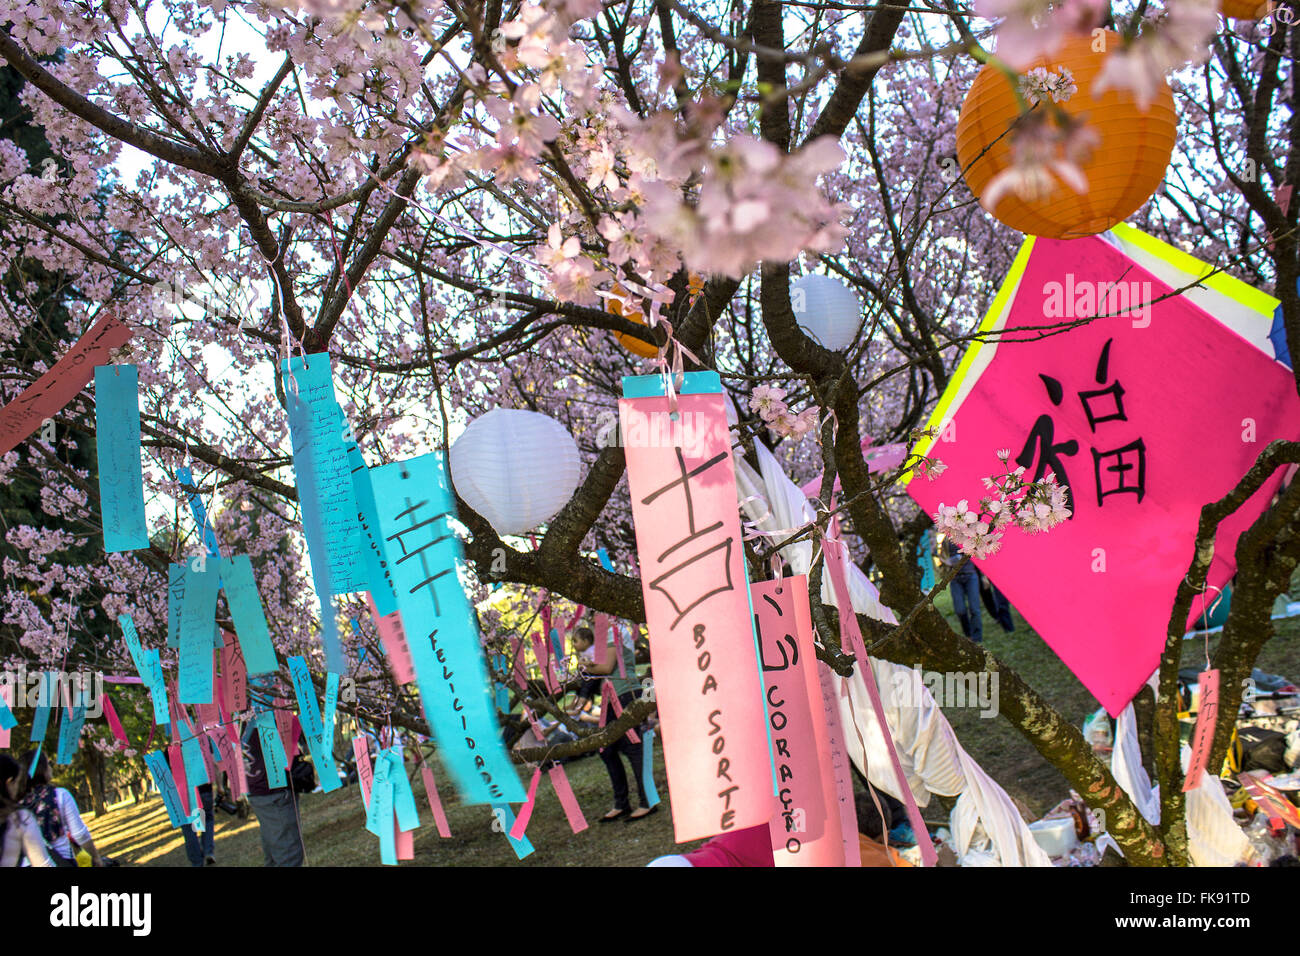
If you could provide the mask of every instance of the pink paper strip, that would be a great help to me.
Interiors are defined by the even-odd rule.
[[[800,576],[751,584],[766,699],[772,731],[774,760],[778,779],[777,806],[769,825],[776,866],[844,866],[844,840],[836,801],[835,783],[826,746],[828,742],[820,685],[815,676],[815,658],[806,576]]]
[[[411,653],[400,614],[397,610],[383,617],[378,614],[372,595],[367,591],[367,600],[371,615],[374,620],[394,678],[398,684],[405,684],[415,680],[415,673]]]
[[[589,827],[562,765],[557,764],[549,769],[548,776],[564,811],[572,832],[576,835]]]
[[[233,796],[238,797],[246,793],[248,788],[247,784],[246,769],[244,763],[239,726],[233,720],[226,723],[226,730],[232,756],[231,761],[237,771],[230,781],[232,786]]]
[[[353,748],[358,776],[358,780],[363,796],[363,802],[368,808],[373,777],[373,769],[368,748],[368,743],[364,735],[359,735],[353,739]]]
[[[1183,786],[1183,792],[1189,792],[1198,788],[1207,769],[1219,710],[1220,671],[1211,669],[1199,674],[1199,706],[1192,744],[1192,752]]]
[[[0,687],[0,697],[3,697],[7,707],[12,711],[15,697],[12,685],[6,684]],[[10,745],[10,736],[12,731],[9,729],[0,730],[0,748],[8,748]]]
[[[422,776],[430,808],[433,814],[438,832],[441,838],[450,838],[451,834],[446,816],[440,798],[431,768],[422,760]]]
[[[610,653],[609,636],[611,629],[611,619],[609,615],[604,613],[598,613],[594,616],[593,625],[594,638],[593,653],[593,664],[598,669],[603,670],[608,666]]]
[[[96,366],[111,364],[110,351],[126,344],[132,338],[132,331],[106,312],[58,362],[14,400],[0,409],[0,455],[6,454],[30,436],[41,424],[69,404],[90,381]]]
[[[611,631],[613,638],[612,644],[618,671],[620,678],[626,679],[627,675],[626,671],[625,648],[623,641],[623,636],[622,629],[615,625]]]
[[[824,550],[838,604],[841,635],[847,635],[869,695],[875,715],[887,747],[898,788],[902,794],[908,817],[919,845],[924,866],[936,866],[937,855],[902,767],[885,715],[882,703],[848,590],[844,565],[844,546],[842,541],[829,538],[824,541]]]
[[[612,709],[614,714],[614,719],[621,717],[623,712],[623,708],[611,682],[607,680],[602,683],[602,697]],[[635,730],[630,728],[625,734],[633,744],[639,743],[640,739]]]
[[[734,465],[721,391],[678,395],[674,410],[665,396],[622,399],[619,404],[644,601],[648,624],[676,841],[685,842],[740,828],[768,825],[773,805],[771,761],[747,585]]]
[[[246,666],[235,635],[229,632],[222,631],[224,643],[221,653],[221,676],[220,685],[222,706],[228,717],[236,713],[240,713],[248,709]]]
[[[513,672],[513,680],[520,690],[527,691],[527,678],[526,667],[523,655],[523,648],[522,639],[511,637],[510,642]]]
[[[510,831],[510,835],[513,839],[518,840],[523,838],[535,806],[537,791],[541,776],[541,771],[539,766],[534,771],[527,793],[526,801],[519,811]]]
[[[823,702],[828,749],[835,786],[834,796],[843,840],[844,866],[851,867],[861,867],[860,846],[857,837],[856,810],[850,761],[845,748],[836,682],[828,665],[819,660],[816,667]]]
[[[171,770],[179,795],[182,808],[187,817],[190,813],[189,789],[187,782],[181,748],[177,742],[168,746],[168,757]]]
[[[539,666],[547,692],[553,695],[558,692],[558,685],[554,675],[549,643],[538,635],[534,634],[532,638],[533,649]]]
[[[121,745],[120,749],[130,749],[130,744],[110,697],[104,692],[103,697],[103,710],[111,731]],[[0,746],[7,746],[7,741],[0,742]]]

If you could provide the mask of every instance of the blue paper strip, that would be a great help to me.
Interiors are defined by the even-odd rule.
[[[97,366],[95,373],[96,444],[105,552],[110,553],[149,548],[143,492],[137,367],[133,365]]]
[[[313,574],[316,561],[328,562],[331,594],[346,594],[368,589],[365,551],[351,471],[345,447],[343,416],[335,396],[329,354],[318,353],[304,357],[296,356],[281,366],[293,380],[286,382],[286,394],[303,407],[301,416],[290,415],[293,456],[304,520],[308,511],[320,526],[325,553],[313,557]]]
[[[50,703],[51,685],[54,675],[48,672],[41,672],[40,677],[39,690],[37,699],[38,703],[34,713],[32,728],[30,734],[30,741],[34,743],[42,743],[47,733],[51,709]]]
[[[149,682],[149,676],[147,672],[147,665],[141,647],[137,630],[129,613],[123,613],[118,616],[118,621],[123,631],[124,640],[126,644],[137,673],[148,686]]]
[[[390,778],[393,788],[393,801],[397,827],[401,832],[408,832],[417,829],[420,824],[415,798],[406,771],[400,748],[393,748],[390,752]]]
[[[515,821],[515,817],[509,806],[505,804],[493,804],[493,813],[496,820],[502,827],[505,835],[509,841],[519,861],[534,853],[534,848],[526,834],[517,840],[510,834]]]
[[[163,800],[171,824],[175,829],[189,822],[182,809],[178,790],[164,754],[160,751],[145,753],[144,759]]]
[[[180,611],[179,630],[180,649],[177,687],[179,703],[209,704],[213,702],[213,635],[219,587],[219,574],[217,561],[204,561],[202,571],[193,564],[184,567],[185,595]]]
[[[253,573],[250,558],[246,555],[237,555],[230,558],[220,558],[220,571],[233,624],[247,671],[251,677],[277,672],[278,667],[274,647],[270,637],[263,606]]]
[[[357,445],[352,442],[347,444],[346,448],[358,510],[358,517],[365,546],[365,553],[368,589],[375,604],[377,614],[382,617],[393,613],[397,608],[391,573],[384,553],[375,499],[369,470]]]
[[[305,659],[300,656],[293,656],[287,660],[298,703],[300,723],[306,736],[319,738],[322,731],[322,721],[313,686]]]
[[[159,650],[151,649],[144,652],[148,672],[148,676],[142,675],[142,679],[149,685],[154,708],[154,721],[159,724],[166,724],[169,720],[169,706],[166,685],[161,664],[161,658]]]
[[[211,782],[207,770],[206,763],[203,758],[201,743],[198,738],[188,732],[187,728],[182,730],[181,748],[182,758],[186,774],[187,786],[191,788]]]
[[[30,766],[28,770],[28,776],[34,775],[38,766],[41,753],[43,746],[43,741],[37,743]]]
[[[262,710],[256,716],[254,720],[259,736],[269,789],[279,789],[287,786],[287,756],[278,730],[273,712],[269,710]]]
[[[340,679],[340,675],[335,672],[328,672],[326,679],[326,690],[322,721],[323,725],[322,740],[322,745],[324,749],[332,753],[334,746],[336,718]]]
[[[213,525],[209,522],[206,509],[199,494],[190,469],[184,466],[177,468],[177,479],[186,493],[189,505],[208,556],[219,557],[220,552]],[[224,643],[218,627],[214,635],[214,648],[220,649]]]
[[[656,397],[665,395],[664,377],[659,374],[639,376],[625,376],[622,381],[624,398]],[[678,387],[674,386],[677,394],[701,394],[722,392],[722,387],[719,373],[711,371],[684,372],[682,385]]]
[[[443,760],[466,803],[523,803],[526,795],[502,742],[495,715],[481,641],[472,611],[458,577],[459,545],[447,522],[455,512],[441,455],[431,454],[374,469],[371,473],[386,552],[393,575],[399,610],[406,630],[424,712],[438,742]]]
[[[323,792],[330,792],[341,787],[332,749],[333,731],[333,713],[330,717],[329,746],[324,743],[325,732],[324,725],[315,697],[314,687],[304,658],[299,656],[289,658],[288,662],[299,708],[300,723]],[[337,689],[337,675],[331,672],[329,676]]]
[[[86,708],[82,706],[75,706],[70,717],[64,709],[60,728],[56,758],[56,765],[66,765],[72,762],[77,750],[86,714]]]
[[[328,539],[322,516],[323,506],[319,499],[318,484],[315,474],[315,457],[307,445],[299,446],[300,436],[312,434],[311,410],[292,390],[287,393],[287,410],[294,447],[295,472],[300,501],[300,509],[312,572],[313,585],[320,605],[320,622],[322,643],[325,650],[327,670],[342,672],[346,668],[331,595],[337,591],[333,582],[334,556],[328,549]],[[340,520],[337,506],[330,511],[329,520],[337,525]],[[359,537],[359,525],[356,519],[355,498],[350,515]],[[364,559],[359,549],[356,553],[357,563],[362,563]],[[345,473],[344,479],[351,488],[351,476]]]
[[[654,739],[655,735],[653,729],[646,729],[642,735],[643,743],[643,758],[642,779],[649,807],[655,807],[660,801],[654,781],[653,769],[654,761]]]
[[[219,556],[220,552],[214,528],[209,521],[205,507],[199,494],[190,469],[183,466],[178,468],[176,473],[178,481],[185,491],[189,505],[201,538],[209,555]]]
[[[187,564],[170,564],[168,570],[169,574],[168,589],[168,618],[166,646],[174,649],[179,648],[180,618],[185,593]]]

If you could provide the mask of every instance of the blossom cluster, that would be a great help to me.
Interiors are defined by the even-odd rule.
[[[750,410],[758,413],[767,426],[774,434],[799,440],[809,433],[815,431],[818,423],[818,408],[812,406],[796,414],[791,412],[785,400],[786,391],[776,386],[758,385],[752,390],[749,402]]]
[[[1028,533],[1047,531],[1071,517],[1066,495],[1067,486],[1060,485],[1050,469],[1041,480],[1029,482],[1024,481],[1025,466],[1019,466],[1012,470],[1009,465],[1011,450],[1003,449],[996,454],[1006,470],[1002,474],[981,479],[990,494],[980,499],[976,508],[971,508],[968,499],[962,499],[954,506],[940,504],[934,516],[936,530],[955,543],[962,553],[983,559],[999,550],[1005,527],[1013,525]]]

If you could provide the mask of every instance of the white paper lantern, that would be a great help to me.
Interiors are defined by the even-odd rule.
[[[838,351],[848,347],[856,339],[862,320],[862,304],[857,294],[837,279],[822,274],[807,274],[793,282],[791,288],[791,302],[796,320],[801,329],[828,350]]]
[[[456,490],[462,499],[490,523],[499,535],[527,533],[557,514],[576,490],[580,472],[578,447],[563,425],[543,414],[529,411],[497,408],[475,419],[450,448],[450,472]]]

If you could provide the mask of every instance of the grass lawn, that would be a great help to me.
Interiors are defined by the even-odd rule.
[[[1037,817],[1068,795],[1068,782],[1032,746],[1009,721],[999,717],[981,718],[976,708],[944,708],[945,713],[966,750],[979,761],[986,771]],[[983,629],[985,642],[998,658],[1012,668],[1077,726],[1100,705],[1016,611],[1012,614],[1017,628],[1008,635],[985,612]],[[1254,666],[1300,681],[1300,617],[1275,621],[1277,635],[1266,644]],[[1185,640],[1182,667],[1205,667],[1205,640]],[[950,595],[945,592],[936,599],[936,606],[959,631],[960,626],[952,608]],[[928,820],[936,819],[934,803],[925,813]],[[1217,646],[1217,635],[1208,640],[1211,655]]]
[[[415,860],[401,865],[448,866],[641,866],[657,856],[681,851],[674,841],[661,750],[656,740],[656,783],[663,801],[659,812],[633,824],[621,820],[606,824],[596,822],[613,804],[608,776],[599,757],[593,756],[566,765],[566,772],[589,825],[588,830],[573,834],[547,777],[540,782],[536,808],[526,832],[536,852],[519,862],[504,833],[494,831],[490,807],[458,805],[447,776],[438,774],[440,792],[452,837],[439,838],[418,772],[412,783],[422,822],[414,837]],[[314,866],[379,866],[379,839],[366,831],[360,789],[354,784],[331,793],[300,796],[307,863]],[[124,804],[98,819],[87,818],[97,844],[104,852],[137,866],[188,866],[181,832],[170,828],[161,800],[155,795],[137,805]],[[261,866],[263,858],[256,819],[241,820],[218,811],[216,816],[215,855],[219,866]]]
[[[438,836],[418,772],[412,784],[420,810],[421,826],[415,833],[415,860],[402,865],[461,866],[642,866],[655,856],[682,851],[674,844],[661,749],[656,740],[655,779],[662,801],[660,812],[633,824],[596,822],[611,805],[610,785],[603,765],[596,755],[565,766],[590,827],[573,835],[548,779],[542,779],[528,833],[536,852],[517,862],[507,836],[492,829],[494,821],[488,806],[459,806],[445,774],[438,774],[452,837],[444,840]],[[1036,817],[1068,795],[1068,784],[1009,722],[998,717],[980,718],[976,708],[945,709],[962,744],[1004,788]],[[363,807],[356,784],[325,795],[302,796],[303,834],[309,866],[379,865],[378,839],[365,830]],[[1015,632],[1006,635],[986,614],[985,638],[990,648],[1077,725],[1100,705],[1017,613]],[[137,866],[188,866],[180,831],[170,829],[160,799],[155,796],[136,805],[123,805],[99,819],[87,818],[97,844],[109,854]],[[263,862],[256,820],[240,820],[217,811],[215,855],[220,866],[258,866]],[[1256,665],[1264,670],[1300,679],[1300,619],[1277,621],[1277,636],[1267,644]],[[1185,641],[1184,667],[1204,665],[1205,641]],[[937,800],[924,811],[928,821],[942,821],[945,813]],[[938,598],[938,606],[956,627],[948,594]]]

